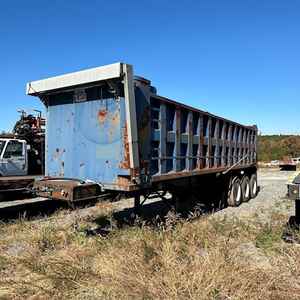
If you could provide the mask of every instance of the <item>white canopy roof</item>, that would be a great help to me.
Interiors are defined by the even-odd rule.
[[[26,95],[36,95],[42,93],[67,87],[75,86],[89,83],[116,78],[120,77],[122,73],[122,63],[116,63],[112,64],[103,66],[89,69],[81,71],[70,73],[64,75],[52,77],[47,79],[40,80],[27,83],[26,90]]]

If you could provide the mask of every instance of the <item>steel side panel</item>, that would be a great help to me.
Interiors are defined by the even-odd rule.
[[[251,127],[241,125],[225,119],[200,111],[193,110],[182,104],[168,101],[156,95],[152,95],[147,106],[143,104],[142,108],[142,100],[136,90],[137,119],[140,120],[147,119],[147,124],[138,120],[139,132],[139,145],[151,145],[148,149],[140,146],[139,152],[144,159],[141,169],[142,174],[146,170],[149,179],[148,183],[192,176],[198,176],[204,174],[220,172],[232,167],[239,161],[242,161],[234,169],[243,169],[255,167],[256,163],[256,137],[257,131],[255,126]],[[245,139],[246,134],[252,135],[252,140]],[[143,165],[150,165],[149,169],[143,169]],[[150,134],[146,135],[148,128],[150,128]],[[142,115],[147,115],[147,118],[143,118]]]
[[[125,104],[124,97],[120,99],[110,99],[90,101],[80,103],[51,106],[48,109],[48,122],[47,175],[72,178],[78,178],[84,180],[90,180],[104,184],[112,184],[116,183],[119,175],[128,175],[129,171],[120,167],[124,157],[124,149],[123,145],[125,122]]]

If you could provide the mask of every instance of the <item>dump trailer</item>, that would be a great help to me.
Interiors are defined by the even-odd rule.
[[[187,199],[191,193],[199,195],[209,186],[211,191],[222,190],[229,205],[235,206],[257,195],[256,154],[257,126],[245,126],[158,95],[156,88],[145,78],[134,76],[132,66],[124,63],[113,64],[28,83],[26,94],[39,97],[47,109],[46,152],[46,178],[35,183],[35,190],[38,195],[55,199],[73,201],[91,198],[109,192],[135,198],[135,204],[139,206],[141,195],[145,198],[153,192],[160,196],[169,191],[175,198]]]

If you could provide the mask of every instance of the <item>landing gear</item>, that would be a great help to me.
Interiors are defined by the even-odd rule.
[[[134,213],[137,215],[139,215],[141,211],[141,196],[138,194],[134,196]]]
[[[157,190],[154,191],[150,190],[142,191],[142,193],[137,193],[132,195],[133,200],[134,204],[131,215],[132,220],[138,218],[136,217],[140,217],[143,219],[155,218],[159,216],[163,216],[169,212],[174,206],[173,200],[170,195],[167,191]],[[145,202],[147,204],[144,206]]]
[[[300,200],[296,200],[295,203],[295,220],[298,226],[298,230],[299,229],[300,219]]]

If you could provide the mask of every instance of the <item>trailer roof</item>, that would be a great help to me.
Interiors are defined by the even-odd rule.
[[[46,79],[35,81],[27,83],[26,90],[26,95],[36,95],[47,92],[64,88],[74,86],[105,80],[116,78],[120,77],[122,73],[122,62],[112,64],[103,66],[80,71],[58,76],[53,77]]]

